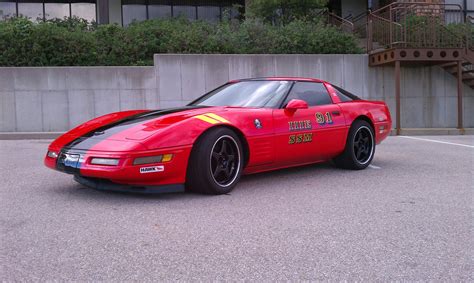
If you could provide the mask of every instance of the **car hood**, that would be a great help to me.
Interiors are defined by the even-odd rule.
[[[64,148],[83,150],[103,150],[109,147],[113,151],[121,151],[127,148],[134,150],[144,149],[140,142],[145,139],[175,124],[195,116],[208,112],[216,112],[224,110],[224,107],[206,107],[186,106],[184,107],[152,111],[145,111],[108,123],[98,124],[86,133],[77,133],[74,129],[64,135],[70,136],[71,141],[66,144]],[[103,144],[106,140],[110,145],[114,144],[116,146],[110,147]]]

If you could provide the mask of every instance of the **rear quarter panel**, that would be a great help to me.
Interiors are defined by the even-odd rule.
[[[368,117],[374,127],[376,143],[378,144],[387,137],[390,133],[392,125],[391,116],[388,108],[384,102],[380,101],[369,101],[361,100],[359,101],[347,102],[339,103],[344,115],[346,121],[346,125],[351,125],[358,118],[362,116]]]

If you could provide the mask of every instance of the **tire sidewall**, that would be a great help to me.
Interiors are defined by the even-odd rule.
[[[241,142],[239,138],[235,132],[225,127],[221,127],[219,128],[214,128],[209,130],[201,136],[199,140],[195,143],[192,154],[191,162],[190,166],[198,166],[198,168],[194,168],[196,175],[194,176],[193,185],[199,187],[199,191],[202,192],[212,194],[224,194],[233,190],[233,189],[239,181],[242,174],[244,160],[243,159],[243,150]],[[224,186],[220,184],[215,180],[211,171],[211,157],[212,151],[217,142],[224,137],[231,138],[235,143],[238,149],[239,161],[238,170],[232,182]]]

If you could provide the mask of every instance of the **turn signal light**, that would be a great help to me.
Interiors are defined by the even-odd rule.
[[[164,154],[162,160],[162,162],[168,162],[172,160],[173,155],[171,154]]]

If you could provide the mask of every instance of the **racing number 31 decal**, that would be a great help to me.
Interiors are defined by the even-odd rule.
[[[315,114],[317,123],[321,125],[327,124],[331,124],[333,123],[331,114],[328,112],[326,112],[324,116],[321,112],[318,112]]]

